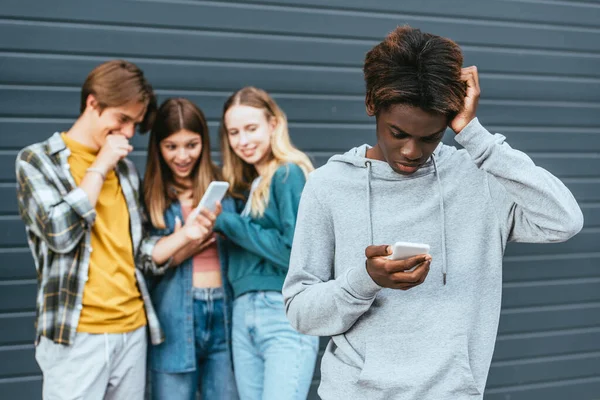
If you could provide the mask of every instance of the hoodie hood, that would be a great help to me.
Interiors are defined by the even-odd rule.
[[[334,155],[329,159],[328,163],[332,163],[339,162],[348,164],[356,167],[365,169],[365,179],[366,203],[369,219],[368,227],[369,243],[373,246],[373,221],[371,203],[371,183],[372,179],[394,180],[415,179],[430,174],[435,174],[438,190],[440,221],[440,228],[442,251],[442,276],[443,284],[446,285],[447,274],[446,223],[443,190],[440,174],[438,169],[438,165],[447,156],[449,152],[445,150],[445,146],[440,142],[427,162],[413,174],[407,175],[399,174],[392,169],[387,162],[378,160],[371,159],[366,157],[366,151],[372,147],[366,144],[351,149],[345,153],[340,155]]]
[[[441,145],[434,154],[429,165],[409,176],[395,174],[387,164],[364,157],[367,146],[362,146],[338,157],[311,173],[302,194],[290,262],[283,291],[287,315],[293,327],[301,333],[332,338],[322,357],[319,397],[323,399],[413,400],[432,399],[482,399],[496,341],[502,296],[502,261],[506,243],[510,241],[542,243],[566,240],[580,230],[583,223],[581,211],[569,190],[555,177],[535,164],[527,155],[510,147],[501,135],[491,135],[475,119],[454,138],[464,149]],[[365,248],[370,245],[367,228],[371,224],[369,234],[377,244],[388,244],[398,240],[430,243],[432,260],[429,274],[423,283],[409,290],[382,288],[372,279],[365,266]],[[443,286],[442,270],[447,258],[448,282]]]
[[[366,151],[373,147],[367,144],[350,149],[346,153],[332,156],[327,163],[338,162],[344,163],[361,168],[366,168],[365,162],[371,162],[373,176],[379,179],[390,180],[397,180],[414,179],[429,174],[434,173],[435,169],[433,163],[433,157],[438,165],[446,159],[454,149],[440,143],[436,148],[428,161],[414,173],[409,175],[399,174],[392,169],[387,162],[378,160],[370,159],[366,157]]]

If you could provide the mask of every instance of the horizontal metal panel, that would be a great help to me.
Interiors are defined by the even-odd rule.
[[[34,323],[35,313],[29,312],[30,313],[8,314],[0,314],[0,344],[5,345],[27,344],[35,342],[35,328]]]
[[[361,67],[333,67],[261,64],[231,62],[134,59],[135,63],[143,70],[145,75],[155,89],[211,90],[232,91],[250,85],[262,88],[269,91],[274,90],[281,92],[308,93],[364,94],[364,84]],[[80,86],[90,71],[99,64],[106,61],[106,57],[84,57],[60,55],[0,53],[0,60],[2,67],[1,83],[72,86]],[[574,91],[580,86],[584,95],[590,91],[581,86],[584,82],[575,83]],[[42,61],[45,68],[38,68],[32,61]]]
[[[118,55],[154,57],[207,58],[211,59],[282,62],[293,63],[311,63],[345,65],[360,65],[365,53],[377,42],[373,40],[339,40],[304,37],[300,38],[256,34],[174,30],[158,30],[151,28],[139,28],[92,25],[78,26],[63,24],[5,21],[0,21],[0,48],[6,51],[43,51],[64,52],[76,54],[92,54],[110,57]],[[18,41],[9,39],[19,36],[23,39]]]
[[[588,254],[576,254],[570,253],[562,254],[550,254],[540,251],[537,256],[523,257],[506,257],[503,265],[503,281],[506,283],[512,283],[522,281],[527,281],[563,279],[570,279],[594,277],[600,277],[600,253]],[[595,251],[599,250],[597,246],[587,251]],[[553,247],[553,245],[548,245],[548,248]]]
[[[600,127],[594,128],[578,128],[563,126],[523,127],[517,126],[495,126],[486,124],[485,126],[491,133],[500,133],[507,137],[506,142],[510,144],[513,148],[526,152],[555,152],[561,154],[568,152],[600,152]]]
[[[551,127],[501,126],[486,124],[486,128],[493,133],[499,132],[507,137],[507,141],[512,147],[525,152],[600,152],[600,128]],[[354,146],[366,143],[374,144],[375,138],[375,122],[371,120],[364,123],[328,123],[290,122],[289,129],[292,140],[296,146],[305,151],[315,150],[336,153],[344,152]],[[0,118],[0,139],[3,143],[3,148],[20,149],[28,145],[45,140],[55,132],[68,130],[77,116],[63,119],[43,118]],[[215,119],[209,121],[212,150],[219,150],[218,132],[219,122]],[[132,144],[137,151],[147,148],[149,136],[136,134],[132,140]],[[448,130],[443,141],[450,146],[455,146],[454,133]]]
[[[361,0],[263,0],[259,2],[255,0],[239,0],[235,1],[249,4],[256,3],[280,6],[296,6],[304,8],[324,8],[328,10],[372,13],[376,12],[389,14],[398,13],[424,14],[428,16],[446,18],[473,19],[506,20],[525,23],[538,22],[544,23],[553,22],[555,26],[567,25],[571,26],[586,25],[597,28],[597,22],[600,17],[600,11],[592,4],[581,2],[575,5],[564,2],[548,3],[516,1],[488,2],[479,2],[471,0],[454,0],[450,8],[445,0],[429,0],[425,3],[419,0],[404,0],[400,2],[393,0],[379,0],[375,2],[365,2]],[[163,0],[164,3],[178,2],[170,0]],[[482,23],[489,23],[493,21],[478,21]]]
[[[33,313],[36,292],[35,269],[26,242],[24,227],[16,215],[14,164],[15,150],[47,138],[54,131],[67,129],[77,116],[79,88],[89,70],[107,58],[124,57],[139,64],[162,98],[184,95],[197,103],[209,116],[214,151],[218,153],[217,125],[224,99],[236,88],[250,84],[269,90],[288,114],[293,143],[313,156],[316,165],[322,165],[330,155],[374,140],[373,120],[365,117],[361,68],[365,53],[396,25],[406,23],[453,38],[464,48],[465,65],[476,64],[481,74],[482,100],[478,116],[487,128],[504,134],[512,147],[529,152],[536,163],[563,178],[583,208],[587,229],[566,243],[547,245],[509,244],[504,265],[503,307],[496,350],[485,400],[592,399],[600,392],[600,260],[598,242],[600,222],[600,85],[600,39],[598,2],[482,2],[459,0],[448,8],[446,0],[419,0],[366,2],[359,0],[239,0],[226,2],[148,1],[117,3],[111,0],[91,5],[69,0],[58,5],[29,0],[5,0],[0,11],[0,172],[0,239],[0,313],[0,345],[30,342],[33,337]],[[41,398],[41,377],[2,379],[39,373],[33,357],[33,346],[0,347],[0,392],[8,398]],[[143,173],[147,136],[132,140],[137,152],[131,157]],[[311,398],[316,398],[317,380],[311,387]],[[453,145],[451,132],[444,138]]]
[[[151,27],[155,30],[175,28],[184,32],[189,30],[190,34],[201,30],[245,32],[273,35],[316,36],[320,38],[347,37],[368,40],[379,40],[398,25],[408,24],[429,32],[449,37],[461,44],[471,44],[495,46],[511,46],[568,50],[591,51],[600,51],[600,32],[596,30],[557,27],[545,24],[537,25],[496,22],[487,23],[466,19],[454,20],[450,18],[436,19],[425,16],[406,15],[401,12],[401,5],[397,7],[399,15],[364,13],[324,12],[320,10],[303,10],[260,7],[238,7],[237,12],[232,12],[230,4],[180,3],[163,4],[156,2],[144,3],[144,12],[140,12],[140,4],[130,3],[119,3],[119,13],[114,12],[115,5],[109,2],[96,5],[93,12],[82,4],[73,2],[64,7],[37,6],[26,13],[27,19],[35,19],[84,22],[86,27],[91,23],[111,24],[130,27]],[[10,13],[10,8],[4,12],[10,17],[18,17],[20,13]]]
[[[600,392],[600,378],[591,378],[585,377],[585,378],[561,381],[553,381],[535,385],[517,386],[487,390],[484,399],[489,400],[556,400],[575,399],[598,400],[596,394]]]
[[[573,77],[577,76],[600,77],[597,65],[600,61],[600,55],[583,55],[567,52],[548,52],[523,49],[519,50],[496,48],[491,49],[479,47],[472,47],[463,46],[464,58],[464,65],[477,65],[479,72],[498,73],[541,74],[565,74]]]
[[[19,249],[0,249],[0,258],[2,261],[0,265],[0,281],[5,280],[20,280],[27,279],[29,280],[37,278],[37,273],[32,255],[28,247],[26,247]],[[14,232],[13,235],[21,235],[25,236],[24,229],[23,232]]]
[[[586,201],[595,202],[600,200],[600,179],[596,178],[586,179],[573,179],[568,178],[562,180],[567,186],[573,194],[578,201]]]
[[[581,207],[584,217],[586,227],[600,227],[600,204],[582,204]],[[600,251],[600,245],[599,248]]]
[[[26,378],[10,378],[0,379],[0,392],[8,399],[29,399],[33,400],[42,398],[42,377],[40,375]]]
[[[2,217],[0,220],[0,247],[10,248],[15,247],[27,246],[27,242],[24,224],[20,218],[16,216],[11,216],[9,217]]]
[[[600,168],[600,159],[596,158],[577,158],[555,159],[551,157],[533,157],[538,165],[547,169],[557,177],[562,178],[576,176],[586,176],[591,177],[595,176],[596,168]],[[16,154],[0,154],[0,181],[5,182],[12,182],[15,180],[14,161],[16,157]],[[140,151],[130,155],[129,157],[136,165],[140,174],[143,174],[146,161],[146,155],[144,151]],[[315,153],[309,152],[307,153],[312,159],[316,168],[326,163],[331,154],[327,153]],[[594,211],[589,211],[585,212],[589,215]],[[8,191],[11,196],[17,196],[12,194]],[[579,202],[584,200],[578,198]],[[0,232],[0,243],[2,235]],[[596,221],[596,217],[591,221]]]
[[[555,356],[587,352],[596,352],[600,351],[600,328],[594,329],[585,329],[569,331],[562,331],[547,333],[521,334],[515,335],[499,335],[496,342],[494,357],[494,361],[516,360],[537,357]]]
[[[572,279],[596,277],[600,277],[600,256],[570,254],[562,255],[558,254],[550,257],[545,257],[543,252],[537,256],[533,256],[529,259],[508,257],[504,262],[503,275],[504,282],[511,283],[522,281],[536,281],[562,279]],[[0,256],[4,262],[0,266],[0,280],[5,279],[17,280],[22,279],[36,279],[36,272],[32,255],[26,246],[17,250],[0,250]],[[20,235],[19,231],[14,235]]]
[[[14,154],[0,154],[0,181],[2,181],[6,184],[9,184],[15,181],[15,168],[14,163],[17,153],[15,150]],[[145,170],[145,166],[147,159],[147,155],[145,151],[139,151],[131,154],[128,158],[135,163],[139,173],[142,177]],[[308,155],[316,167],[320,166],[326,163],[332,154],[327,153],[317,153],[307,152]],[[220,157],[218,153],[212,153],[213,162],[220,163]],[[2,235],[0,231],[0,242]],[[15,215],[17,210],[15,208]]]
[[[503,289],[502,306],[506,308],[540,306],[592,302],[600,302],[600,278],[584,278],[580,279],[536,282],[529,282],[505,284]]]
[[[560,178],[581,177],[595,177],[600,169],[600,156],[593,154],[570,154],[566,156],[562,155],[543,154],[539,155],[533,154],[531,156],[534,162],[539,166],[546,169],[554,175]],[[7,182],[15,181],[15,163],[17,151],[0,154],[0,181]],[[129,158],[133,160],[141,171],[142,171],[147,158],[146,150],[140,150],[130,154]],[[309,151],[308,154],[313,156],[315,160],[315,165],[320,166],[327,161],[334,152],[318,153]],[[358,145],[362,143],[355,143]]]
[[[36,362],[34,354],[34,346],[32,345],[9,347],[0,348],[0,377],[17,377],[25,375],[33,375],[40,374],[40,370]]]
[[[7,185],[15,183],[15,189],[16,187],[16,174],[15,170],[16,152],[12,153],[8,153],[0,154],[0,181]],[[11,197],[16,197],[16,188]],[[0,238],[2,234],[0,231]],[[12,202],[12,200],[9,201]]]
[[[301,11],[311,15],[320,14],[371,16],[380,15],[396,18],[403,16],[419,15],[434,20],[470,20],[474,18],[490,24],[496,23],[500,25],[505,21],[524,25],[553,22],[555,27],[567,26],[585,26],[596,27],[600,12],[591,4],[580,3],[575,6],[563,3],[548,4],[517,2],[487,3],[482,4],[472,0],[456,0],[451,8],[442,0],[431,0],[426,4],[416,0],[406,0],[400,3],[393,0],[386,0],[373,3],[366,3],[360,0],[270,0],[257,2],[256,0],[241,0],[234,2],[241,14],[253,9],[262,11],[283,10],[291,13]],[[66,18],[73,20],[96,20],[116,22],[127,21],[132,18],[137,22],[148,21],[141,18],[152,18],[153,16],[141,16],[136,14],[116,15],[112,10],[110,2],[94,5],[93,15],[89,15],[89,9],[74,1],[68,1],[63,12]],[[30,7],[35,1],[6,0],[1,15],[13,17],[50,17],[61,18],[56,7]],[[205,11],[214,4],[192,3],[185,3],[178,1],[163,0],[159,2],[151,1],[150,8],[147,1],[135,6],[159,12],[166,17],[155,22],[165,24],[171,22],[167,17],[188,17],[181,23],[196,24],[187,14],[171,16],[163,9],[169,7],[168,12],[174,7],[179,7],[183,12],[189,9]],[[126,13],[133,8],[120,5]],[[250,25],[255,29],[266,29],[261,26]],[[151,3],[162,3],[155,6]],[[248,3],[244,7],[240,3]]]
[[[504,284],[502,303],[504,308],[511,308],[558,305],[562,304],[577,303],[600,302],[600,277],[542,282]],[[35,281],[3,281],[1,285],[2,291],[0,295],[0,311],[12,312],[29,311],[35,308],[35,295],[37,291],[37,285]]]
[[[305,37],[292,37],[256,34],[174,30],[158,30],[150,28],[132,28],[121,26],[78,25],[26,22],[0,21],[0,49],[7,51],[47,52],[51,48],[53,53],[83,54],[110,57],[123,56],[132,57],[200,59],[306,64],[349,66],[362,67],[365,54],[380,40],[348,40]],[[465,65],[476,64],[482,72],[508,72],[544,74],[568,74],[572,76],[599,77],[600,54],[580,54],[569,51],[540,51],[532,49],[504,48],[464,45],[463,49],[465,54]],[[393,29],[400,22],[395,20],[386,31]],[[23,39],[18,41],[12,40],[15,36]],[[599,46],[600,41],[596,41],[592,46]],[[509,28],[504,34],[512,35]]]
[[[0,281],[0,312],[25,312],[35,310],[37,291],[37,283],[34,281]]]
[[[76,117],[60,120],[49,118],[38,119],[24,118],[0,118],[0,139],[2,142],[2,149],[21,149],[31,144],[43,141],[49,138],[55,132],[60,132],[68,130],[75,121]],[[146,146],[148,136],[135,135],[134,140],[143,140],[144,146]],[[0,190],[4,189],[7,186],[0,186]]]
[[[571,103],[492,100],[481,99],[477,115],[485,126],[501,125],[526,126],[563,126],[567,124],[573,127],[600,127],[600,105],[589,103]],[[73,88],[0,86],[0,116],[13,117],[29,117],[74,118],[78,116],[80,89]],[[309,95],[293,94],[275,94],[273,96],[292,122],[368,123],[373,120],[366,115],[363,96]],[[230,92],[204,92],[158,91],[159,97],[161,101],[167,97],[181,96],[186,97],[201,107],[208,119],[217,120],[221,118],[223,104]]]
[[[600,326],[600,303],[593,303],[589,305],[585,304],[580,304],[569,306],[539,307],[522,309],[504,310],[501,313],[499,329],[499,334],[535,332],[553,330],[584,328],[595,326]]]
[[[226,62],[161,60],[141,59],[136,61],[155,89],[210,90],[233,91],[248,85],[260,87],[268,91],[299,93],[322,93],[364,95],[364,82],[361,68],[257,64]],[[573,101],[600,101],[600,91],[590,90],[590,86],[600,86],[600,79],[547,76],[499,74],[488,74],[482,71],[479,78],[484,98],[505,99]],[[102,62],[106,61],[106,57],[83,57],[60,55],[0,53],[0,61],[3,73],[0,77],[0,83],[36,85],[80,86],[93,68]],[[39,68],[37,62],[42,62],[45,68]]]
[[[16,214],[17,212],[16,187],[16,183],[5,183],[0,185],[0,214]]]
[[[559,155],[552,154],[550,155],[540,155],[530,154],[531,157],[536,164],[538,166],[546,169],[556,176],[561,178],[566,177],[574,177],[597,176],[597,171],[600,171],[600,155],[596,154],[587,154]]]
[[[500,386],[524,385],[542,382],[551,382],[554,380],[561,380],[579,378],[583,376],[600,376],[600,354],[596,353],[592,355],[581,355],[528,361],[510,362],[492,364],[487,383],[488,390]]]
[[[595,230],[584,230],[572,238],[565,242],[560,243],[544,244],[513,243],[509,243],[506,249],[505,255],[510,256],[526,256],[540,254],[551,255],[555,254],[578,253],[585,253],[594,252],[599,250],[598,243],[598,238],[599,232]]]

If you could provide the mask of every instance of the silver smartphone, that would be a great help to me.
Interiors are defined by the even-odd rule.
[[[392,247],[392,254],[388,257],[393,260],[403,260],[419,255],[425,254],[429,254],[430,248],[428,244],[413,243],[407,242],[396,242]]]
[[[191,215],[197,216],[200,213],[202,206],[212,212],[216,211],[216,203],[221,201],[227,192],[229,187],[229,183],[224,181],[212,181],[209,185],[198,205],[193,211]]]

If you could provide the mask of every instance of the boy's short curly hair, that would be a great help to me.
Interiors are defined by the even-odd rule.
[[[463,57],[460,47],[450,39],[422,32],[418,29],[403,26],[395,29],[386,38],[367,53],[363,69],[366,86],[366,102],[367,113],[372,116],[394,104],[404,104],[416,107],[428,112],[446,115],[449,120],[462,110],[467,85],[461,79],[461,72]]]

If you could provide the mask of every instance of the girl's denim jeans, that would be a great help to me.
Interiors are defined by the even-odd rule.
[[[241,400],[305,400],[309,391],[315,366],[320,338],[297,333],[291,326],[285,315],[282,293],[273,291],[248,292],[233,301],[232,342],[236,381]]]
[[[225,323],[223,292],[223,288],[193,288],[192,292],[194,297],[194,325],[197,366],[196,370],[188,373],[165,373],[153,371],[151,376],[152,388],[152,399],[157,400],[175,399],[188,400],[194,400],[196,396],[196,390],[199,390],[202,399],[217,400],[238,400],[230,356],[227,346]]]

